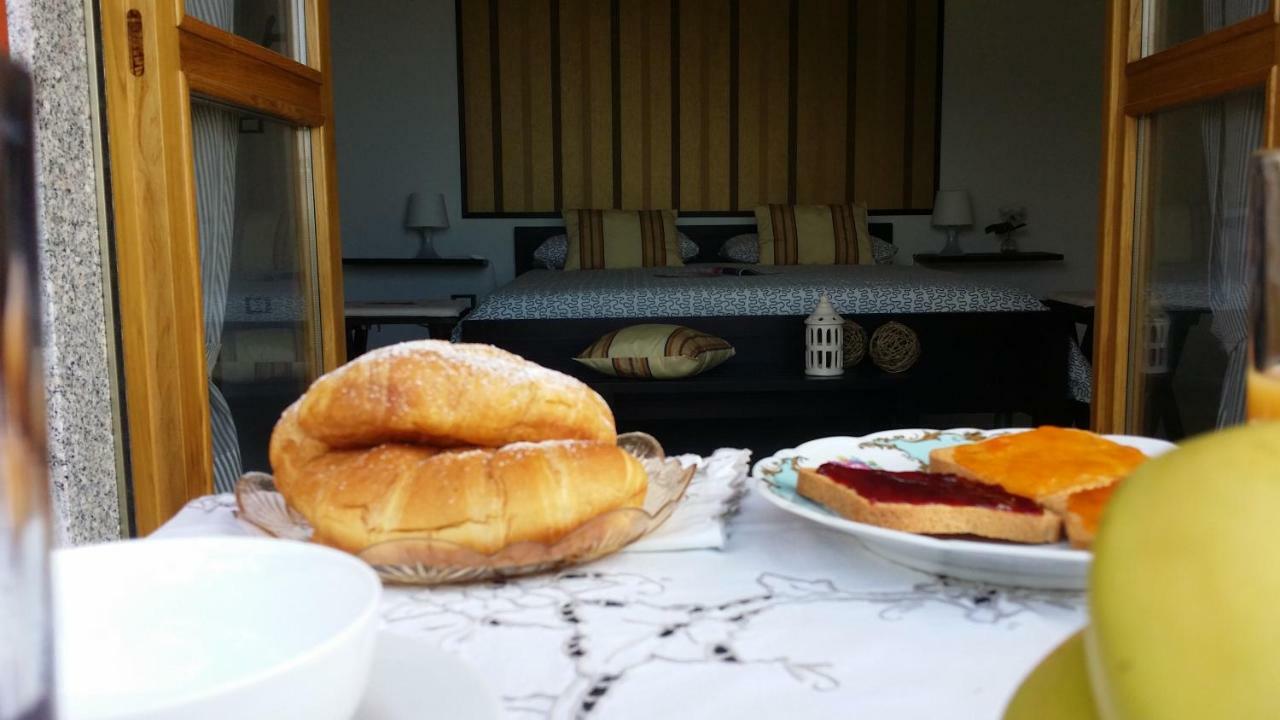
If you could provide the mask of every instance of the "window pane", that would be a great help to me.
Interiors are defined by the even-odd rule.
[[[1140,123],[1135,229],[1135,294],[1131,317],[1130,358],[1130,427],[1141,434],[1175,439],[1242,420],[1247,321],[1245,207],[1248,164],[1252,154],[1261,144],[1265,94],[1259,89],[1145,116]]]
[[[210,396],[216,488],[226,492],[243,469],[267,469],[267,443],[273,425],[285,407],[298,397],[316,375],[320,360],[312,187],[309,163],[309,131],[199,100],[192,105],[192,116],[205,323],[205,355],[210,374]]]
[[[1183,0],[1146,0],[1144,7],[1143,28],[1143,56],[1151,55],[1178,44],[1256,16],[1268,10],[1270,0]]]
[[[302,63],[307,63],[305,48],[305,18],[302,0],[186,0],[186,13],[190,16],[234,34]]]

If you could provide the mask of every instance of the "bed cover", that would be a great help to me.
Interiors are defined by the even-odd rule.
[[[1019,288],[969,280],[961,276],[912,266],[850,265],[840,266],[761,266],[719,265],[611,270],[562,271],[537,270],[526,273],[495,292],[463,321],[533,319],[790,315],[809,315],[822,292],[827,293],[836,309],[843,314],[1036,311],[1045,309],[1036,297]],[[746,269],[760,274],[739,276],[709,274],[711,267]]]

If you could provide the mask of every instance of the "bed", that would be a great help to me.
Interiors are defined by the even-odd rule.
[[[1070,410],[1066,385],[1070,324],[1022,289],[969,281],[962,275],[909,266],[749,266],[761,274],[749,276],[707,276],[706,267],[742,267],[718,259],[718,249],[727,237],[754,230],[750,225],[681,225],[700,252],[685,268],[642,268],[623,270],[557,271],[536,268],[532,253],[543,240],[564,230],[557,227],[515,228],[515,280],[496,291],[459,325],[457,339],[494,344],[587,381],[611,402],[621,429],[651,431],[672,450],[701,451],[724,439],[744,444],[748,428],[758,450],[822,434],[855,433],[892,426],[918,426],[935,414],[984,413],[991,423],[1008,422],[1012,412],[1027,413],[1033,422],[1065,422]],[[643,321],[680,324],[720,336],[733,344],[738,354],[722,366],[694,378],[672,381],[628,380],[599,375],[571,359],[603,333]],[[824,290],[843,316],[860,324],[869,334],[890,320],[904,323],[919,335],[922,351],[919,361],[905,373],[885,373],[867,359],[834,381],[803,376],[803,322]],[[892,243],[892,225],[871,223],[872,234]]]

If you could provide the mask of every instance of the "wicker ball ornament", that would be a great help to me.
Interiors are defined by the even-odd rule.
[[[901,373],[913,366],[919,358],[921,350],[917,334],[907,326],[897,322],[888,322],[875,330],[870,339],[870,355],[873,363],[887,373]]]
[[[843,339],[843,363],[845,368],[856,366],[866,356],[867,338],[865,330],[859,324],[847,319],[843,324],[844,328]]]

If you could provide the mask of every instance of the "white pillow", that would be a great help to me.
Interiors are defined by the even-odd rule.
[[[757,233],[746,233],[731,237],[720,248],[719,255],[724,258],[736,262],[754,264],[759,262],[759,237]]]
[[[700,247],[689,238],[682,232],[678,232],[680,253],[682,261],[687,262],[695,258],[700,252]]]
[[[533,254],[534,261],[542,267],[555,270],[563,269],[566,261],[568,244],[567,235],[563,234],[558,234],[547,239],[536,248]]]
[[[566,262],[568,247],[568,239],[566,234],[558,234],[547,239],[534,250],[533,257],[537,265],[551,270],[562,270]],[[682,261],[689,261],[698,255],[700,251],[699,246],[681,232],[679,236],[679,244]]]
[[[894,259],[899,249],[896,245],[874,236],[872,236],[871,241],[872,253],[875,263],[879,265],[890,265],[894,263]]]

